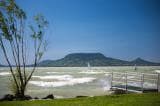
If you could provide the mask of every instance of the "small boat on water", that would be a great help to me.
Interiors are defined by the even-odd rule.
[[[89,61],[87,64],[88,66],[88,70],[91,70],[91,67]]]
[[[96,74],[98,72],[95,73],[91,68],[91,66],[89,62],[87,64],[87,70],[86,70],[82,72],[79,73],[93,74]]]
[[[134,70],[137,70],[137,65],[135,63]]]
[[[86,70],[85,70],[79,73],[88,74],[101,74],[106,72],[101,71],[97,71],[93,69],[95,68],[92,68],[89,62],[85,64],[88,66],[86,66]]]

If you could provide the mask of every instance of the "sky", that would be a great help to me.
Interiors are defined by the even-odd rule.
[[[49,22],[49,26],[46,32],[46,38],[48,41],[48,48],[42,60],[48,59],[52,59],[52,60],[61,58],[70,53],[83,53],[98,52],[103,54],[108,57],[118,58],[124,60],[132,60],[138,57],[151,61],[156,62],[160,62],[160,9],[160,0],[16,0],[17,4],[26,12],[28,17],[31,17],[38,13],[42,13],[46,18]],[[28,18],[28,23],[32,22]]]

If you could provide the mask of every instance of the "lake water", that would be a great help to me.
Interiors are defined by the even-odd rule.
[[[92,67],[89,71],[87,67],[38,67],[33,76],[32,79],[27,87],[27,89],[26,94],[30,95],[33,97],[43,97],[49,94],[53,94],[57,98],[70,98],[78,96],[78,95],[89,96],[106,95],[110,93],[109,88],[110,90],[110,76],[107,72],[134,72],[153,73],[160,72],[160,66],[152,66],[140,67],[139,66],[137,70],[134,70],[134,67],[129,66],[125,67]],[[2,68],[1,66],[0,71],[0,97],[1,97],[6,94],[11,93],[9,88],[10,82],[10,74],[8,68]],[[27,68],[28,72],[32,69],[31,68]],[[155,86],[149,83],[148,84],[148,85],[153,86]]]

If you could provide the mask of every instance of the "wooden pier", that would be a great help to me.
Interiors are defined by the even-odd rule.
[[[130,72],[113,72],[109,73],[111,74],[111,90],[119,89],[121,90],[125,90],[127,92],[135,92],[139,93],[148,92],[160,92],[160,74],[158,73],[152,74],[146,73]],[[146,84],[150,84],[150,86],[146,87]]]

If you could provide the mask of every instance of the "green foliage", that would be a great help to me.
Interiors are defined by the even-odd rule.
[[[40,60],[42,58],[43,54],[43,52],[39,52],[38,55],[38,60]]]
[[[48,22],[44,17],[44,16],[40,14],[36,14],[38,15],[34,16],[35,24],[36,22],[37,27],[33,27],[31,24],[29,27],[31,31],[32,32],[31,37],[34,41],[35,43],[35,49],[38,62],[39,61],[43,55],[45,50],[46,50],[46,45],[47,47],[46,42],[43,37],[44,35],[44,31],[47,26],[48,26]],[[38,46],[36,49],[37,44]]]
[[[18,89],[13,78],[10,78],[10,82],[9,87],[12,93],[14,94],[18,94],[19,92],[19,87]],[[21,81],[20,83],[20,77],[17,69],[13,72],[16,72],[14,74],[16,78],[18,84],[20,85]]]
[[[48,22],[44,17],[42,14],[38,14],[34,16],[34,19],[37,24],[39,28],[45,28],[43,27],[48,26]]]
[[[0,102],[0,105],[3,106],[160,106],[160,94],[158,93],[150,93],[148,94],[135,94],[119,95],[107,96],[89,97],[80,98],[68,99],[50,100],[45,100],[21,101],[4,102]]]
[[[0,12],[0,27],[2,34],[1,32],[0,36],[3,36],[5,39],[10,41],[11,39],[12,41],[12,36],[9,34],[8,27],[5,21],[5,19],[1,11]],[[1,38],[2,40],[2,37]]]
[[[37,28],[34,28],[31,24],[29,27],[32,32],[31,37],[35,40],[36,39],[40,41],[42,41],[43,40],[44,30],[48,25],[48,21],[45,19],[43,15],[39,14],[38,14],[34,16],[34,19],[37,26]]]
[[[33,25],[35,26],[30,26],[31,32],[31,37],[29,31],[26,30],[28,30],[25,26],[25,22],[27,17],[24,11],[16,4],[15,0],[1,0],[0,3],[0,47],[2,50],[4,54],[4,56],[9,66],[11,74],[13,78],[11,81],[11,85],[10,87],[12,92],[17,96],[24,96],[24,95],[28,82],[31,78],[33,73],[34,73],[37,62],[39,62],[45,51],[44,35],[45,28],[47,27],[48,23],[44,16],[39,14],[34,17],[34,20],[36,24]],[[34,58],[34,65],[32,70],[28,76],[26,73],[26,62],[27,57],[26,52],[27,52],[25,48],[27,48],[27,41],[30,40],[29,36],[33,39],[33,43],[32,43],[35,51],[31,55],[33,54]],[[10,57],[13,58],[14,63],[16,67],[16,70],[14,70],[11,64],[12,64]],[[26,31],[27,33],[27,34],[25,33]],[[33,46],[31,45],[30,45],[28,46]]]

